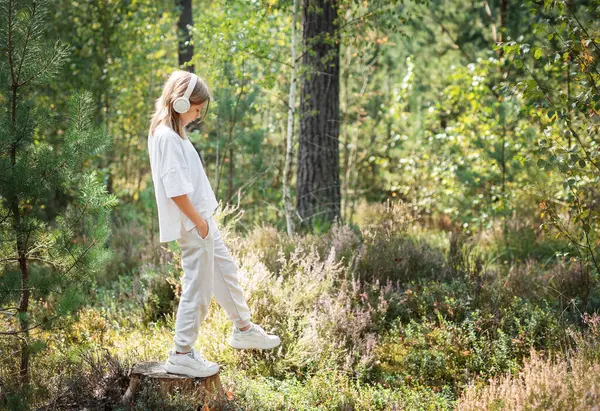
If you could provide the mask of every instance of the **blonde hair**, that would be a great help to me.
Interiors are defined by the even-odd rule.
[[[168,78],[163,87],[162,95],[155,101],[155,109],[151,117],[150,126],[150,133],[153,135],[157,126],[163,124],[169,126],[183,139],[185,135],[184,127],[180,123],[180,114],[175,111],[172,103],[178,98],[183,96],[191,79],[192,73],[181,70],[175,70]],[[207,84],[199,77],[189,99],[190,104],[201,104],[205,102],[209,105],[211,97]]]

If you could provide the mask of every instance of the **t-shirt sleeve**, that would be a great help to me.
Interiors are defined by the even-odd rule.
[[[159,154],[159,172],[165,189],[166,195],[169,198],[191,193],[194,191],[191,181],[189,171],[186,164],[181,142],[177,140],[181,137],[169,133],[161,137],[159,144],[160,153]]]

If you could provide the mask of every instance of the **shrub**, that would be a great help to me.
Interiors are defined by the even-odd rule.
[[[409,226],[416,220],[412,212],[410,206],[402,202],[395,202],[388,199],[385,203],[369,204],[365,202],[360,203],[356,208],[356,214],[355,221],[361,228],[364,234],[379,233],[389,238],[394,236],[401,235],[406,232]]]
[[[280,362],[275,365],[282,373],[288,370],[300,370],[304,372],[330,362],[349,372],[359,363],[368,368],[371,361],[375,338],[371,332],[375,315],[384,312],[385,306],[373,306],[369,300],[360,297],[366,293],[357,280],[347,280],[342,263],[336,261],[334,250],[323,262],[314,247],[307,252],[300,245],[287,259],[280,253],[281,268],[278,276],[271,274],[255,255],[247,255],[243,260],[243,266],[248,268],[249,274],[244,276],[243,286],[255,319],[270,326],[276,325],[284,340]]]
[[[365,281],[370,282],[377,280],[384,282],[388,280],[395,282],[407,283],[421,279],[433,279],[440,280],[448,277],[449,273],[445,257],[439,250],[433,248],[426,243],[405,237],[395,237],[375,236],[365,238],[365,242],[362,247],[358,258],[357,269],[358,276]]]
[[[519,410],[523,409],[545,411],[558,410],[588,410],[597,408],[600,398],[600,364],[596,362],[590,362],[577,353],[571,360],[563,357],[545,357],[533,349],[528,360],[526,359],[522,370],[517,374],[510,374],[492,379],[488,384],[483,386],[471,384],[458,401],[458,410]]]
[[[144,226],[142,219],[142,214],[136,211],[132,205],[122,204],[118,208],[113,214],[112,218],[113,222],[109,244],[111,250],[113,250],[113,257],[106,266],[102,275],[98,276],[97,280],[100,285],[105,285],[115,281],[119,277],[125,275],[135,275],[142,264],[150,262],[157,264],[159,263],[161,246],[156,237],[153,238]]]
[[[531,348],[557,349],[564,342],[559,321],[550,310],[534,305],[515,297],[510,305],[501,308],[498,313],[482,311],[473,307],[452,320],[452,305],[438,303],[434,293],[430,293],[427,286],[422,286],[425,296],[416,297],[410,305],[424,307],[431,303],[435,308],[419,319],[413,317],[406,325],[401,320],[407,317],[400,316],[378,345],[375,352],[379,365],[375,371],[376,378],[392,381],[396,380],[424,385],[440,389],[449,388],[457,393],[470,379],[493,376],[503,372],[518,369],[522,357],[528,354]],[[408,288],[406,302],[415,293]]]
[[[398,387],[391,387],[387,384],[356,384],[351,377],[344,374],[335,369],[321,369],[304,379],[290,378],[280,380],[268,377],[254,377],[242,372],[236,371],[224,377],[225,382],[231,379],[238,403],[243,409],[256,410],[372,410],[451,410],[453,405],[452,396],[446,392],[438,393],[427,387],[410,388],[405,385]]]
[[[49,410],[94,409],[92,410],[110,409],[116,405],[127,388],[128,381],[127,374],[130,364],[122,361],[105,350],[95,351],[84,349],[74,353],[68,358],[63,357],[60,364],[53,364],[50,370],[35,364],[41,374],[35,378],[35,385],[25,392],[15,386],[9,386],[6,395],[6,404],[9,410],[18,410],[27,398],[31,399],[39,404],[36,409],[42,411]],[[48,399],[43,401],[40,397]]]
[[[494,257],[501,261],[512,262],[523,262],[530,259],[545,263],[554,260],[557,252],[562,253],[567,253],[573,249],[564,238],[559,238],[534,227],[540,226],[541,222],[534,222],[531,218],[523,217],[521,218],[514,218],[507,220],[505,231],[497,228],[492,232],[491,247],[491,251]]]
[[[489,286],[499,289],[504,289],[505,292],[539,303],[546,301],[552,302],[556,309],[560,310],[564,315],[569,314],[575,321],[579,316],[581,312],[598,308],[600,302],[595,298],[598,285],[597,277],[590,274],[590,269],[576,259],[559,258],[553,264],[541,265],[534,259],[528,259],[523,263],[511,265],[506,275],[498,275],[495,283]]]

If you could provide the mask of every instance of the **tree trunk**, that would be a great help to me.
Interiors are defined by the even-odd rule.
[[[21,345],[21,353],[19,375],[21,385],[25,385],[29,383],[30,379],[29,370],[29,351],[28,347],[29,335],[29,328],[28,313],[30,293],[29,276],[27,262],[28,247],[24,239],[23,231],[21,225],[21,210],[19,206],[20,200],[16,194],[8,199],[13,216],[13,223],[14,231],[17,236],[17,252],[19,264],[19,268],[21,272],[21,292],[18,313],[20,329]],[[13,76],[11,78],[11,133],[16,136],[17,118],[17,113],[18,79]],[[16,167],[17,145],[17,141],[11,147],[11,166]],[[11,69],[11,73],[14,73],[13,67],[12,50],[12,37],[9,35],[9,62]]]
[[[208,377],[200,378],[196,378],[183,375],[173,374],[167,373],[164,369],[162,362],[145,362],[133,365],[130,372],[130,381],[128,389],[121,399],[121,403],[126,406],[131,406],[135,404],[135,399],[136,393],[140,390],[140,386],[144,384],[151,384],[151,390],[157,390],[163,395],[177,393],[195,397],[205,403],[210,402],[211,396],[224,397],[225,393],[220,380],[220,373]]]
[[[176,4],[180,9],[178,24],[178,42],[179,46],[178,51],[178,58],[179,66],[184,68],[190,72],[194,72],[194,68],[193,64],[185,64],[191,62],[193,55],[193,46],[191,43],[191,36],[188,27],[189,26],[193,25],[192,6],[192,0],[175,0]]]
[[[297,47],[296,32],[297,11],[298,7],[298,0],[293,0],[292,21],[291,47],[292,63],[288,104],[288,113],[286,143],[286,155],[283,176],[283,194],[288,236],[292,236],[294,232],[293,209],[291,198],[289,182],[293,153],[293,137],[295,109],[296,91],[296,78],[297,60],[296,51]]]
[[[297,182],[297,208],[302,221],[312,224],[316,217],[320,220],[331,221],[340,216],[339,142],[339,61],[340,45],[335,27],[337,18],[337,1],[313,0],[303,0],[303,42],[305,49],[303,56],[303,64],[307,71],[302,88],[300,108],[300,125]]]
[[[234,192],[233,190],[234,182],[234,150],[232,144],[229,149],[229,171],[228,192],[228,203],[232,200]]]
[[[352,166],[349,161],[350,157],[350,146],[348,128],[349,106],[349,91],[348,87],[351,61],[351,48],[349,44],[345,46],[345,56],[343,65],[344,69],[343,76],[343,95],[342,122],[343,150],[343,166],[342,173],[343,177],[342,182],[342,212],[341,216],[344,221],[348,221],[349,199],[349,182]]]

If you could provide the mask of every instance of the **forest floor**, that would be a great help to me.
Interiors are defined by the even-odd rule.
[[[453,235],[432,225],[424,226],[399,207],[369,206],[358,213],[355,226],[334,225],[324,233],[289,236],[271,226],[257,227],[242,236],[225,223],[222,230],[240,269],[240,279],[255,322],[280,336],[283,344],[271,351],[234,350],[225,343],[232,324],[214,299],[196,346],[209,359],[222,364],[221,379],[228,396],[206,404],[208,408],[261,410],[396,409],[416,410],[475,409],[589,410],[600,403],[600,338],[597,283],[584,283],[577,266],[555,256],[569,246],[521,224],[507,235],[496,229],[473,236]],[[50,330],[38,330],[31,335],[41,343],[32,358],[32,386],[26,393],[9,384],[17,368],[17,355],[2,356],[1,372],[7,409],[126,409],[118,403],[128,384],[128,369],[135,362],[163,360],[172,345],[173,325],[181,272],[178,247],[135,244],[115,257],[113,265],[89,292],[88,303],[75,314],[59,319]],[[197,398],[181,395],[165,397],[148,388],[142,389],[128,409],[195,410],[199,404]],[[114,243],[141,237],[126,226],[114,232]],[[2,352],[11,353],[15,349],[2,339]]]

